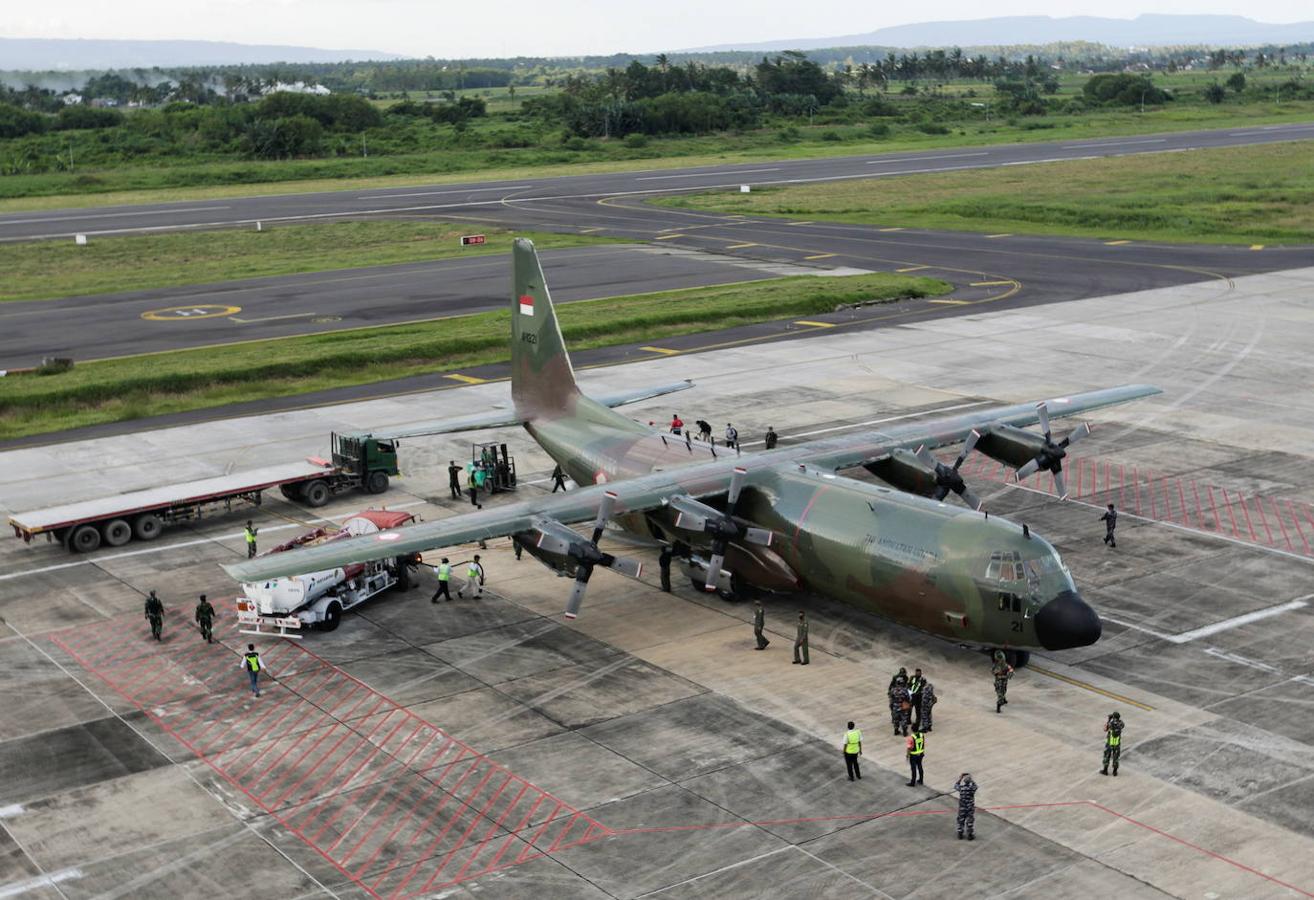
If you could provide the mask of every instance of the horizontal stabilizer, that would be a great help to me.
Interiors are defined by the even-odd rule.
[[[510,405],[496,408],[485,413],[417,424],[408,427],[370,432],[375,439],[389,440],[521,425],[522,421]],[[688,389],[694,385],[689,379],[681,381],[611,393],[592,398],[601,405],[612,408]]]

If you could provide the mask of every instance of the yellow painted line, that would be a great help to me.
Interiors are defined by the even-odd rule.
[[[1264,249],[1265,245],[1261,244],[1252,244],[1249,250],[1256,251]]]
[[[1007,237],[1013,235],[1010,233],[999,233],[995,234],[989,234],[985,236],[988,239],[994,239]]]
[[[836,326],[832,323],[809,320],[797,320],[794,324],[799,325],[824,328],[832,328]]]
[[[908,267],[902,268],[894,270],[898,273],[907,273],[926,269],[931,267],[924,265],[917,265]]]
[[[189,306],[181,306],[149,311],[141,314],[140,318],[152,321],[185,321],[230,316],[242,311],[240,306],[208,304],[200,304]]]
[[[682,234],[669,234],[667,235],[660,235],[654,239],[660,241],[669,240],[686,236]]]
[[[835,257],[836,253],[821,253],[804,257],[805,260],[817,260]]]
[[[639,348],[640,350],[667,355],[675,355],[680,353],[682,351],[652,346],[644,346]]]
[[[976,287],[983,286],[990,286],[1007,285],[1015,283],[1011,280],[995,280],[993,281],[974,282],[970,285]]]
[[[955,299],[933,299],[928,301],[931,303],[949,305],[969,305],[970,301],[959,300]]]
[[[902,227],[887,227],[878,229],[879,232],[896,232],[904,230]]]
[[[587,234],[592,233],[603,230],[601,227],[592,227],[588,228],[581,229],[579,233],[583,234]]]
[[[1120,240],[1107,241],[1104,243],[1108,246],[1115,246],[1126,245],[1132,242],[1129,240],[1124,239]]]
[[[1090,691],[1120,702],[1129,704],[1145,711],[1154,711],[1153,707],[1119,694],[1105,690],[1089,683],[1055,672],[1040,667],[1030,663],[1027,668],[1038,673],[1077,687]]]
[[[442,377],[468,384],[480,384],[485,383],[487,379],[480,378],[457,373],[443,375]]]
[[[758,246],[758,244],[751,242],[743,243],[731,245],[725,249],[732,250],[741,249],[753,247]]]

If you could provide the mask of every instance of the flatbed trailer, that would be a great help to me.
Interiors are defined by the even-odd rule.
[[[244,471],[195,481],[140,490],[12,515],[8,520],[16,535],[28,543],[43,533],[49,541],[62,543],[71,552],[92,552],[101,546],[120,547],[132,540],[147,541],[157,538],[166,525],[224,514],[236,507],[261,505],[264,492],[277,487],[287,499],[315,508],[325,505],[332,495],[357,488],[373,494],[387,491],[390,475],[397,475],[395,442],[378,441],[359,435],[333,435],[333,460],[310,457],[303,461]]]

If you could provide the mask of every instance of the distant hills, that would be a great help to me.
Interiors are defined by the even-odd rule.
[[[861,34],[729,44],[699,48],[690,52],[806,50],[839,47],[876,46],[899,48],[936,47],[973,47],[1007,45],[1038,45],[1081,40],[1120,48],[1177,45],[1239,46],[1273,44],[1281,45],[1314,41],[1314,21],[1286,24],[1271,24],[1236,15],[1179,15],[1145,14],[1131,20],[1086,16],[1056,18],[1047,16],[1013,16],[960,21],[930,22],[889,27]]]
[[[401,55],[372,50],[332,49],[269,45],[251,45],[225,42],[178,40],[129,40],[0,38],[0,70],[79,70],[253,64],[281,62],[298,63],[401,59]]]

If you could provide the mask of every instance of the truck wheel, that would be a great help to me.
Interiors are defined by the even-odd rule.
[[[140,541],[150,541],[155,539],[162,533],[163,523],[158,515],[151,513],[140,515],[135,521],[133,529],[136,538]]]
[[[410,570],[405,557],[398,557],[395,561],[397,580],[396,588],[403,592],[409,590],[416,585],[412,584]]]
[[[285,484],[279,486],[279,490],[285,498],[291,501],[300,501],[302,498],[301,487],[303,486],[299,483],[289,485]]]
[[[323,480],[315,480],[306,485],[302,492],[303,499],[306,505],[313,508],[318,508],[327,504],[331,494],[328,486]]]
[[[104,544],[110,547],[119,547],[128,543],[133,535],[133,531],[128,522],[122,519],[115,519],[101,525],[101,533]]]
[[[328,606],[325,613],[325,617],[321,625],[322,631],[334,631],[339,625],[341,620],[342,608],[340,604],[336,601],[332,601]]]
[[[74,529],[70,536],[69,541],[70,548],[74,551],[84,553],[91,552],[99,548],[101,541],[100,531],[94,525],[81,525]]]
[[[375,494],[380,494],[385,492],[389,485],[389,477],[387,473],[377,470],[370,473],[366,482],[366,489],[368,493]]]

